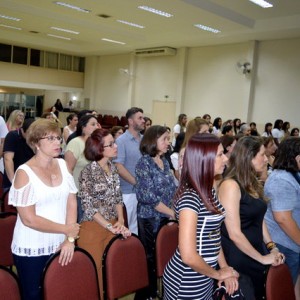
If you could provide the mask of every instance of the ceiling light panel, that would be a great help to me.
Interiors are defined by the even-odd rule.
[[[127,25],[134,27],[141,28],[141,29],[146,27],[143,26],[138,24],[137,24],[129,22],[122,20],[117,20],[117,22]]]
[[[107,42],[114,43],[123,45],[127,44],[126,43],[119,41],[109,39],[105,38],[100,39]]]
[[[16,30],[22,30],[22,28],[11,26],[3,24],[0,24],[1,27],[3,27]]]
[[[138,6],[138,8],[152,13],[165,17],[173,17],[173,15],[169,13],[158,10],[157,9],[146,6]]]
[[[67,40],[71,40],[71,38],[60,36],[51,34],[47,34],[47,36],[54,37],[55,38]]]
[[[0,18],[7,19],[8,20],[19,21],[22,19],[18,18],[17,18],[9,16],[4,15],[0,15]]]
[[[51,27],[51,29],[64,32],[74,34],[79,34],[79,32],[66,29],[57,27]]]
[[[211,27],[205,25],[199,24],[195,24],[194,26],[202,30],[207,31],[214,33],[220,33],[221,31],[217,29],[215,29]]]
[[[59,2],[57,1],[52,3],[68,8],[81,12],[88,13],[92,12],[91,11],[87,9],[81,8],[77,6],[63,2]]]
[[[266,1],[262,0],[248,0],[251,2],[264,8],[268,8],[273,7],[273,4],[270,3]]]

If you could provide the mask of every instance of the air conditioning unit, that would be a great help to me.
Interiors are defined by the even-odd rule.
[[[142,57],[159,56],[176,55],[176,50],[175,48],[167,47],[159,47],[155,48],[151,48],[139,49],[135,50],[135,55],[138,56]]]

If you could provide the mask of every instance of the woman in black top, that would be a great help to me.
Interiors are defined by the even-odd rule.
[[[278,265],[284,262],[284,257],[275,247],[268,255],[264,243],[268,244],[271,240],[269,233],[264,222],[264,217],[267,207],[264,197],[262,184],[257,178],[258,173],[263,172],[266,167],[267,159],[265,155],[265,150],[262,139],[258,137],[247,136],[239,139],[231,155],[224,179],[221,183],[219,189],[219,199],[226,212],[225,224],[222,225],[222,245],[227,263],[237,270],[241,274],[249,276],[254,286],[255,298],[257,300],[263,299],[265,293],[264,288],[266,265]]]

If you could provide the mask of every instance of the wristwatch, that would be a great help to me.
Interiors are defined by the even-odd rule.
[[[113,224],[109,223],[106,225],[106,229],[110,231],[112,227],[112,225]]]
[[[67,239],[70,243],[74,243],[75,242],[75,238],[70,236],[68,236]]]

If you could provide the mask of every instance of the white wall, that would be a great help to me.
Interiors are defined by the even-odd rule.
[[[238,117],[246,121],[247,113],[251,78],[237,72],[236,67],[236,63],[241,59],[247,59],[248,53],[251,47],[251,43],[240,44],[217,46],[210,47],[192,48],[189,51],[188,58],[183,111],[190,117],[201,116],[208,112],[213,118],[222,117],[223,120]]]
[[[253,118],[259,123],[272,122],[276,119],[282,119],[286,121],[290,121],[292,127],[295,126],[300,127],[300,120],[299,116],[300,106],[300,61],[299,57],[300,49],[300,39],[289,39],[291,40],[268,41],[260,43],[258,51],[258,58],[257,79],[255,83],[255,91],[253,113]]]
[[[47,70],[4,63],[0,63],[0,88],[9,82],[14,86],[45,89],[45,107],[51,106],[58,97],[65,103],[74,95],[78,97],[78,108],[82,108],[83,102],[90,103],[90,108],[96,109],[101,113],[107,113],[122,116],[130,106],[138,106],[143,108],[146,115],[151,117],[153,104],[153,100],[165,101],[168,95],[168,100],[176,102],[176,113],[174,123],[179,113],[184,112],[191,118],[209,112],[213,118],[220,116],[224,119],[239,117],[244,121],[256,121],[260,130],[266,122],[273,122],[278,118],[290,121],[292,126],[300,126],[299,114],[300,76],[300,38],[294,39],[245,43],[204,47],[178,49],[176,56],[146,57],[137,57],[131,54],[86,57],[86,71],[83,78],[81,73]],[[236,70],[236,63],[241,59],[245,59],[252,63],[253,69],[250,76],[241,75]],[[257,55],[257,67],[253,59]],[[129,70],[125,72],[119,69]]]
[[[120,115],[125,113],[129,107],[135,105],[143,108],[146,115],[151,117],[153,100],[159,100],[164,101],[167,94],[172,101],[177,103],[176,115],[184,111],[190,118],[207,113],[211,114],[213,118],[220,116],[223,120],[238,117],[245,121],[255,121],[261,131],[265,123],[280,118],[290,121],[292,126],[300,126],[298,98],[300,94],[300,62],[299,58],[300,46],[300,39],[283,40],[260,42],[250,42],[238,44],[192,48],[188,49],[184,48],[178,50],[176,56],[146,57],[136,57],[129,55],[123,55],[105,56],[98,58],[97,69],[93,78],[97,81],[94,87],[94,93],[96,97],[93,103],[100,112]],[[244,58],[251,63],[253,68],[251,74],[246,76],[237,72],[235,63]],[[126,76],[119,73],[118,68],[128,68],[133,76]],[[86,80],[85,85],[89,84],[90,80]],[[257,69],[255,59],[257,55]],[[87,77],[90,72],[87,68]]]

